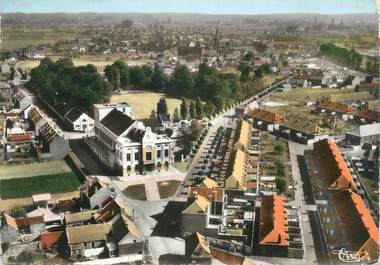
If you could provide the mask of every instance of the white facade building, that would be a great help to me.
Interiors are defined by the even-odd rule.
[[[74,132],[75,131],[82,131],[87,132],[93,129],[94,127],[94,120],[86,114],[82,112],[77,108],[73,107],[70,111],[66,113],[65,117],[71,125]]]
[[[93,142],[90,146],[100,159],[111,168],[121,169],[120,170],[124,176],[134,173],[148,171],[167,169],[173,161],[173,143],[171,139],[163,135],[158,135],[152,132],[151,127],[145,127],[142,123],[137,121],[125,114],[115,108],[108,113],[105,117],[98,122],[95,122],[94,137],[92,138]]]
[[[109,113],[114,109],[116,109],[121,112],[125,114],[125,115],[132,116],[132,112],[131,107],[128,103],[124,102],[122,103],[114,103],[98,104],[94,104],[94,117],[95,121],[99,121],[101,120]]]

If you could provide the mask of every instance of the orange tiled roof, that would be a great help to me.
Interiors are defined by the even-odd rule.
[[[343,230],[344,230],[350,245],[355,251],[362,251],[366,253],[369,261],[372,261],[378,257],[379,243],[379,232],[373,219],[362,198],[357,194],[350,190],[333,193],[333,198],[337,212],[341,222]]]
[[[280,123],[284,122],[284,116],[282,115],[276,114],[276,113],[260,109],[254,109],[249,111],[248,116],[250,116],[256,119],[270,123]]]
[[[190,198],[194,196],[194,192],[195,193],[205,198],[209,198],[213,196],[215,196],[215,200],[218,201],[223,201],[223,195],[224,193],[222,188],[218,188],[214,187],[215,188],[199,187],[189,187],[188,196]]]
[[[33,139],[31,138],[33,137],[29,134],[22,133],[20,134],[12,134],[8,136],[8,140],[12,142],[21,141],[25,141]]]
[[[342,113],[349,113],[354,112],[354,108],[350,105],[337,102],[333,102],[327,101],[329,102],[324,102],[319,105],[319,108],[325,109],[327,110],[334,111]]]
[[[267,245],[285,246],[289,246],[288,235],[288,231],[286,215],[285,201],[285,197],[277,195],[272,195],[268,196],[263,196],[262,199],[260,213],[260,217],[259,240],[260,244]]]
[[[63,231],[58,231],[54,232],[46,232],[41,234],[40,241],[40,249],[43,250],[50,249],[61,237],[63,233]]]
[[[4,115],[6,115],[6,117],[18,117],[20,114],[20,112],[8,112]]]
[[[336,144],[333,140],[324,139],[319,141],[314,144],[314,149],[318,156],[325,175],[328,183],[329,188],[338,189],[356,189],[356,185],[350,172]]]
[[[380,117],[380,112],[376,111],[368,110],[365,110],[358,112],[354,115],[357,116],[355,117],[362,118],[373,121],[378,121]]]

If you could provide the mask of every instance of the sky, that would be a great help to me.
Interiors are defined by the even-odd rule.
[[[146,13],[169,12],[194,13],[223,14],[267,14],[290,13],[310,13],[333,14],[362,13],[375,13],[376,8],[373,0],[0,0],[0,12],[7,12],[42,13],[57,12],[141,12]]]

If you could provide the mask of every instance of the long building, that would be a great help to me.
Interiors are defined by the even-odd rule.
[[[120,169],[121,173],[125,176],[133,173],[147,171],[159,170],[165,168],[166,170],[173,161],[173,143],[171,139],[163,135],[158,135],[152,132],[151,127],[146,127],[141,123],[124,113],[116,109],[113,109],[99,121],[95,121],[94,137],[92,137],[90,146],[102,161],[111,168],[116,169]]]
[[[320,162],[323,172],[324,179],[328,189],[351,189],[355,190],[356,186],[355,182],[349,170],[345,161],[338,148],[336,144],[333,140],[324,139],[314,144],[314,150]]]

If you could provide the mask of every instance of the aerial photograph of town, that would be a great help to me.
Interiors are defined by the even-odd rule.
[[[379,169],[380,119],[379,23],[380,1],[366,0],[51,0],[0,0],[0,264],[75,265],[151,264],[252,265],[308,265],[379,264]]]

